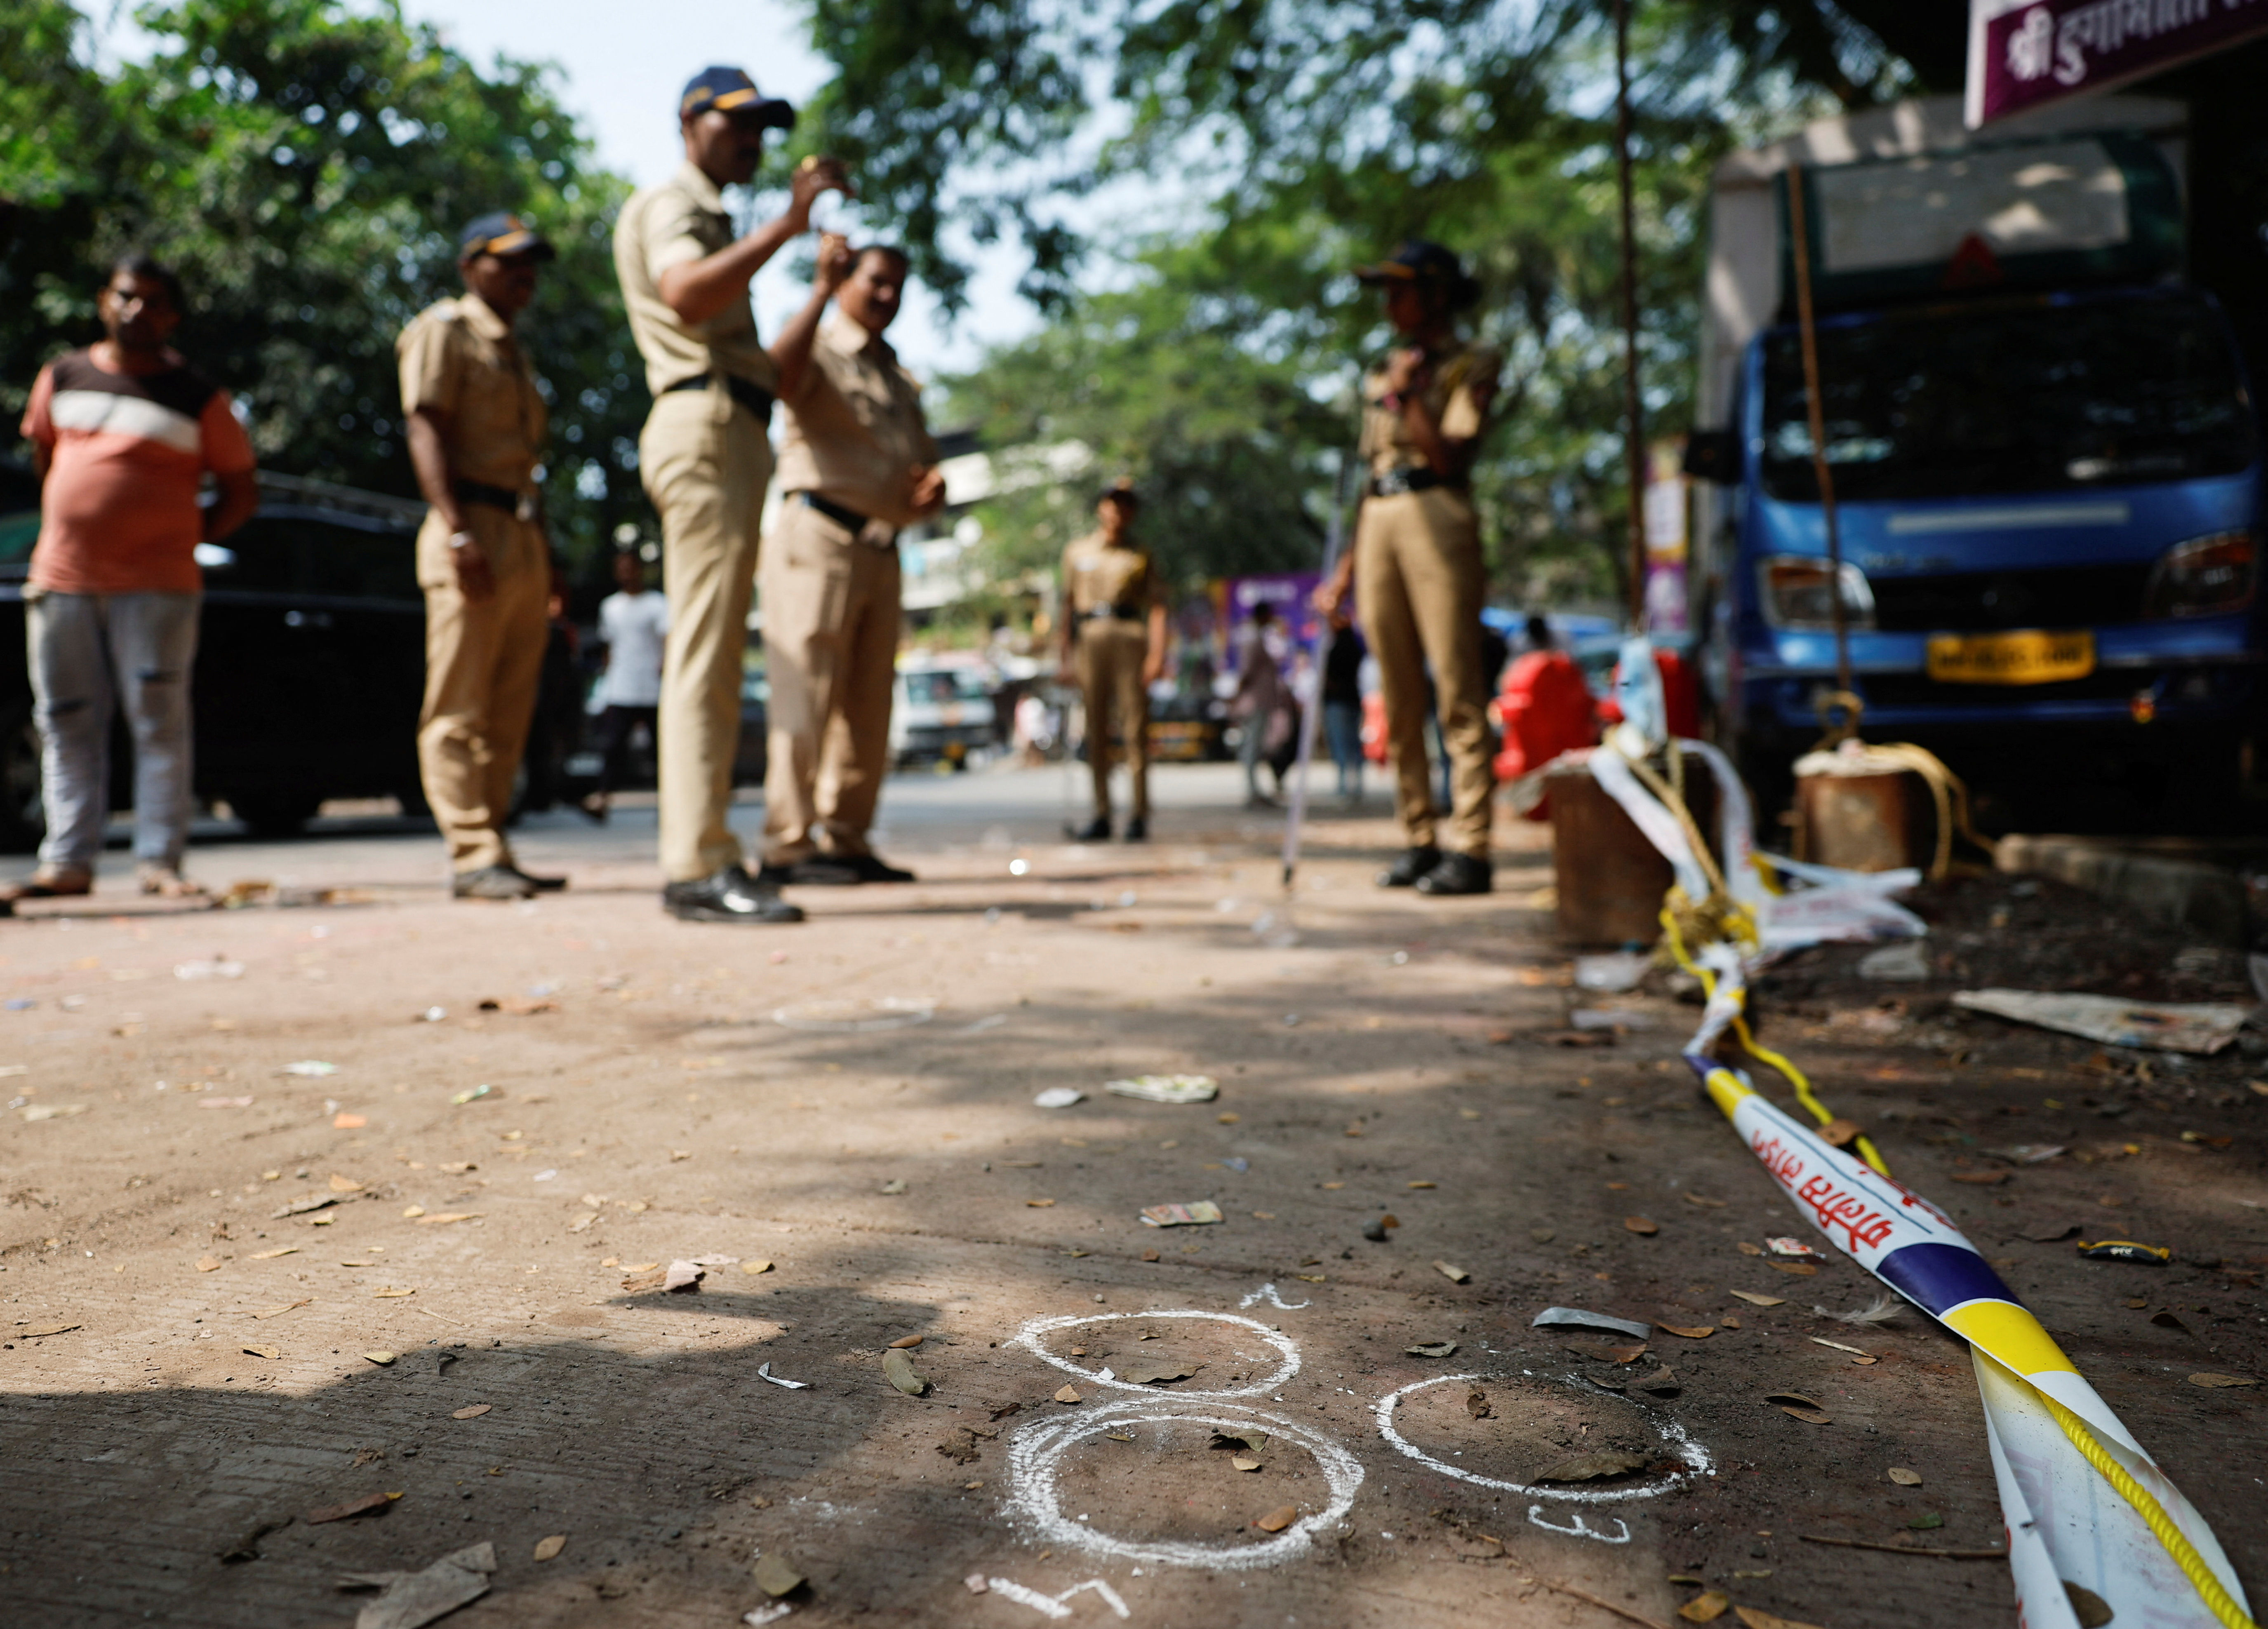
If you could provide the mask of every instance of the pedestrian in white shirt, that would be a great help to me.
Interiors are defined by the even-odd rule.
[[[597,687],[601,706],[594,741],[603,758],[597,788],[580,805],[598,823],[606,821],[611,793],[625,767],[635,728],[644,725],[650,743],[655,739],[665,643],[670,620],[666,596],[646,586],[644,566],[635,551],[626,550],[615,556],[615,576],[619,590],[600,603],[598,630],[605,647],[605,666]]]

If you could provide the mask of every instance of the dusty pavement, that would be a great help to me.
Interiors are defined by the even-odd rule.
[[[1706,1587],[1756,1610],[1832,1629],[2014,1622],[2004,1565],[1815,1545],[1809,1536],[1974,1551],[2002,1540],[1974,1382],[1962,1346],[1910,1311],[1881,1327],[1829,1321],[1875,1298],[1872,1280],[1832,1254],[1803,1275],[1749,1251],[1804,1229],[1673,1059],[1695,1011],[1666,990],[1582,995],[1551,938],[1543,833],[1521,827],[1492,899],[1427,903],[1367,885],[1392,834],[1383,820],[1322,819],[1287,936],[1253,923],[1277,903],[1271,829],[1230,805],[1233,771],[1166,769],[1160,840],[1143,848],[1061,843],[1052,772],[894,784],[894,849],[924,873],[916,887],[806,892],[807,925],[755,932],[673,924],[656,909],[649,820],[538,826],[523,856],[572,869],[574,891],[525,907],[449,905],[433,893],[433,841],[377,828],[284,848],[199,850],[202,875],[289,882],[284,902],[190,915],[132,905],[0,923],[0,1054],[18,1097],[0,1130],[0,1619],[13,1625],[346,1624],[341,1572],[407,1569],[491,1540],[495,1588],[450,1625],[728,1625],[766,1605],[751,1559],[780,1556],[810,1580],[786,1622],[996,1625],[1118,1621],[1098,1579],[1148,1625],[1661,1624]],[[1891,987],[1856,980],[1853,950],[1816,950],[1766,982],[1766,1033],[1814,1067],[1827,1100],[1870,1125],[1896,1174],[1952,1210],[2213,1523],[2257,1601],[2268,1595],[2268,1398],[2198,1386],[2193,1372],[2268,1377],[2260,1062],[2237,1053],[2183,1067],[1951,1013],[1945,996],[1969,981],[2233,995],[2234,966],[2119,928],[2080,896],[1987,879],[1931,895],[1933,978]],[[1178,1070],[1218,1076],[1217,1102],[1173,1107],[1104,1096],[1107,1078]],[[1642,1358],[1617,1341],[1529,1328],[1555,1302],[1658,1324]],[[2172,1246],[2171,1267],[2088,1261],[2042,1235],[2064,1225]],[[1611,1481],[1534,1489],[1569,1457],[1622,1453],[1636,1469]],[[1575,1005],[1624,1011],[1615,1045],[1563,1046]],[[1204,1200],[1222,1225],[1145,1228],[1142,1207]],[[909,1336],[925,1397],[892,1388],[882,1354]],[[713,1263],[691,1293],[637,1287],[689,1258]],[[382,1512],[318,1523],[320,1508],[391,1492]],[[1816,1400],[1821,1423],[1760,1400],[1783,1390]],[[1051,1112],[1034,1094],[1069,1084],[1087,1099]]]

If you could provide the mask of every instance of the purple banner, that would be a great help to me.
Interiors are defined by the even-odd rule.
[[[1970,38],[1965,104],[1966,123],[1972,128],[2030,107],[2114,87],[2268,31],[2268,0],[1971,0]]]

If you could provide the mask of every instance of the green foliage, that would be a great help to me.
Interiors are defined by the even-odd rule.
[[[1611,42],[1594,8],[1569,0],[1523,8],[1482,0],[1213,4],[1173,0],[1035,32],[1059,55],[1081,33],[1132,115],[1101,153],[1100,174],[1151,176],[1197,198],[1185,229],[1135,241],[1136,290],[1074,300],[1039,338],[1005,350],[955,389],[954,402],[978,403],[995,438],[1024,425],[1108,445],[1111,459],[1153,471],[1171,503],[1186,444],[1217,445],[1205,428],[1216,403],[1263,422],[1269,400],[1299,400],[1296,437],[1255,481],[1212,481],[1201,490],[1230,506],[1151,526],[1152,539],[1174,538],[1184,576],[1242,571],[1256,543],[1285,535],[1280,515],[1326,513],[1331,449],[1352,440],[1352,378],[1391,341],[1373,297],[1347,274],[1407,235],[1432,237],[1462,253],[1484,286],[1471,327],[1507,356],[1500,421],[1474,473],[1496,594],[1516,600],[1620,602],[1626,528]],[[1651,437],[1688,429],[1708,176],[1717,159],[1774,121],[1898,88],[1900,68],[1823,5],[1767,16],[1734,0],[1647,5],[1634,40],[1642,365]],[[962,193],[979,186],[966,152],[904,159]],[[1056,513],[1002,517],[1012,537],[1049,537],[1078,518],[1058,496]],[[859,59],[870,99],[891,94],[887,64]],[[1829,60],[1838,80],[1822,90],[1798,77]],[[1180,385],[1193,363],[1208,375],[1206,389]],[[1721,109],[1734,92],[1747,115],[1730,121]],[[907,221],[916,241],[938,215]],[[1071,120],[1085,105],[1073,99],[1051,111]]]
[[[107,257],[133,246],[176,265],[191,293],[180,344],[200,366],[245,400],[265,466],[396,493],[415,491],[401,435],[394,340],[402,324],[436,298],[458,291],[454,234],[467,218],[500,207],[528,213],[562,252],[521,328],[540,371],[554,386],[549,503],[562,545],[579,554],[644,509],[631,465],[647,400],[613,275],[609,232],[625,185],[591,165],[588,144],[559,106],[545,70],[502,61],[485,75],[392,5],[349,8],[332,0],[191,0],[145,7],[137,18],[160,42],[152,59],[102,77],[74,53],[80,19],[63,0],[0,0],[0,193],[13,203],[0,236],[0,406],[14,416],[40,362],[96,336],[92,301]]]
[[[1144,278],[1131,290],[1079,297],[1030,340],[996,351],[978,371],[951,382],[947,420],[976,426],[996,450],[1079,443],[1093,453],[1092,464],[1064,481],[1042,480],[983,506],[987,569],[1000,580],[1052,570],[1064,544],[1094,527],[1092,507],[1100,489],[1123,474],[1143,491],[1141,537],[1167,577],[1186,589],[1213,576],[1312,568],[1319,555],[1328,510],[1329,451],[1343,437],[1344,415],[1314,398],[1300,355],[1274,355],[1250,341],[1273,314],[1199,250],[1160,250],[1144,258]]]

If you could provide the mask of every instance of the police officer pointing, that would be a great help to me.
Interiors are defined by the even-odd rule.
[[[1495,395],[1501,360],[1496,350],[1459,338],[1454,319],[1479,293],[1453,253],[1437,244],[1411,239],[1381,265],[1357,269],[1362,283],[1380,288],[1402,347],[1363,378],[1360,453],[1370,472],[1351,550],[1314,598],[1326,616],[1335,613],[1352,583],[1366,635],[1376,657],[1407,850],[1378,882],[1435,896],[1484,893],[1491,887],[1491,835],[1493,788],[1480,621],[1485,579],[1469,474]],[[1429,667],[1452,774],[1453,812],[1448,844],[1439,841],[1425,742]]]
[[[821,192],[850,190],[834,160],[807,160],[795,173],[786,211],[735,240],[720,189],[754,178],[768,129],[792,128],[795,114],[787,102],[762,97],[742,70],[717,66],[698,75],[685,86],[679,114],[687,161],[669,180],[633,194],[618,221],[614,249],[628,313],[655,401],[639,445],[642,484],[661,516],[665,585],[672,605],[658,722],[664,907],[681,919],[711,921],[797,921],[803,914],[749,873],[726,822],[739,731],[743,653],[759,546],[759,517],[774,464],[767,434],[778,376],[757,336],[748,282],[784,245],[809,230],[811,209]]]

